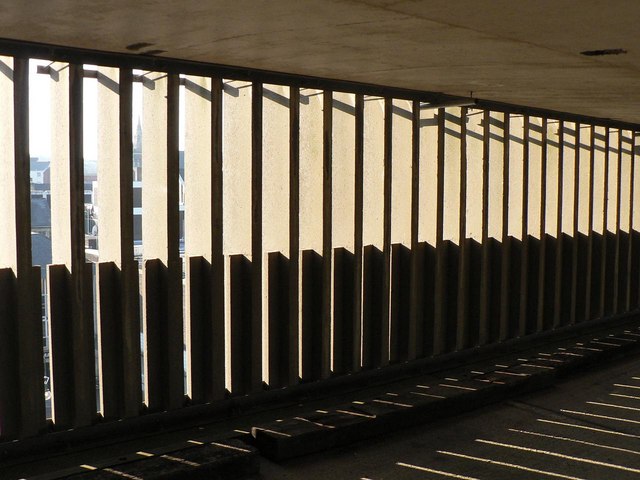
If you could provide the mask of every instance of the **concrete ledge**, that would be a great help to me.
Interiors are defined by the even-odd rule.
[[[390,384],[378,393],[355,400],[350,403],[332,405],[328,400],[327,407],[289,418],[253,427],[251,432],[256,446],[262,455],[275,461],[279,461],[344,445],[395,430],[459,414],[524,393],[552,386],[564,376],[578,373],[584,368],[624,354],[640,351],[640,329],[635,321],[634,326],[617,327],[513,354],[432,375],[415,377],[410,384]]]
[[[270,390],[242,396],[228,398],[209,404],[188,406],[168,412],[149,413],[119,421],[101,421],[96,424],[71,430],[45,432],[41,435],[24,439],[17,442],[0,442],[0,466],[24,457],[47,451],[46,457],[59,453],[67,453],[90,446],[96,448],[103,444],[111,444],[116,438],[120,441],[168,430],[179,430],[209,422],[233,419],[239,415],[255,413],[300,404],[311,399],[346,394],[376,385],[387,384],[401,378],[412,378],[420,375],[454,369],[463,369],[470,365],[503,355],[527,351],[533,348],[545,349],[547,345],[584,335],[636,324],[640,312],[635,311],[614,317],[591,321],[512,339],[503,342],[488,344],[433,357],[423,358],[347,375],[341,375],[320,381],[303,383],[285,388]]]

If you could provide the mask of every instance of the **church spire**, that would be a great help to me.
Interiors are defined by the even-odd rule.
[[[141,167],[142,153],[142,133],[141,120],[139,115],[138,118],[136,130],[134,137],[133,148],[133,161],[134,167]]]
[[[142,133],[141,120],[139,115],[138,117],[137,126],[133,141],[133,177],[134,181],[142,181]]]

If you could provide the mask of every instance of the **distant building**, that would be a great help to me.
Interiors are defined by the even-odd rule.
[[[31,194],[31,230],[33,234],[38,234],[50,239],[51,237],[51,213],[48,198],[35,194],[37,195]]]
[[[46,266],[52,263],[52,247],[50,238],[42,234],[32,232],[31,236],[32,246],[32,264],[38,266],[42,267],[41,277],[45,278]]]
[[[30,180],[31,184],[40,185],[46,185],[50,184],[50,160],[39,159],[38,157],[31,157],[30,162]]]
[[[86,190],[91,188],[91,183],[97,180],[97,160],[85,160],[83,167],[85,190],[86,194]]]
[[[142,217],[143,213],[142,196],[143,183],[142,178],[141,139],[141,127],[139,122],[134,147],[132,197],[133,195],[133,236],[135,244],[139,247],[142,242]],[[85,230],[87,234],[85,245],[87,249],[99,249],[99,234],[100,230],[98,197],[99,181],[93,181],[90,187],[85,182]],[[179,218],[180,238],[183,242],[185,233],[184,228],[185,208],[184,151],[179,151]],[[135,251],[141,251],[140,247]]]
[[[41,286],[41,306],[43,341],[43,357],[46,371],[45,376],[49,376],[48,370],[49,368],[49,338],[48,313],[46,308],[48,292],[48,288],[46,274],[46,266],[52,263],[52,247],[50,238],[40,233],[32,232],[31,236],[32,254],[32,265],[39,266],[41,274],[40,284]]]

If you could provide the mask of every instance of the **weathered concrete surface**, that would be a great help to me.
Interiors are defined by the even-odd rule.
[[[564,463],[571,462],[569,478],[632,478],[640,467],[639,400],[638,327],[619,326],[614,329],[566,339],[556,344],[533,344],[522,350],[515,349],[506,356],[487,358],[470,365],[462,365],[426,376],[399,379],[391,384],[379,384],[360,389],[275,406],[271,409],[246,410],[226,420],[184,424],[177,430],[157,431],[152,435],[111,438],[94,444],[86,443],[56,454],[52,451],[35,452],[29,456],[8,457],[0,465],[0,478],[31,478],[39,474],[38,480],[65,478],[66,473],[83,465],[109,465],[138,459],[136,452],[174,451],[173,445],[183,442],[195,444],[221,441],[234,438],[248,441],[251,428],[279,419],[292,425],[295,418],[308,418],[311,411],[318,420],[305,422],[307,433],[328,422],[336,429],[351,426],[352,440],[369,437],[365,442],[306,456],[277,465],[266,460],[262,461],[263,478],[325,478],[328,473],[340,473],[339,478],[381,479],[386,478],[436,478],[414,468],[397,465],[403,463],[471,478],[532,478],[531,471],[494,463],[517,463],[522,467],[564,473]],[[487,398],[475,384],[495,385],[499,390],[526,383],[535,388],[545,385],[556,385],[553,389],[526,396],[522,393],[515,400],[471,413],[424,425],[417,414],[410,423],[404,414],[398,415],[399,403],[409,400],[402,389],[429,388],[434,401],[446,397],[446,402],[457,404],[458,411],[487,404]],[[361,436],[363,424],[372,413],[387,427]],[[360,413],[346,419],[329,411],[337,406]],[[392,421],[415,428],[394,433],[388,431],[397,427]],[[388,402],[363,401],[373,396],[399,400]],[[493,460],[493,464],[467,458],[462,461],[460,455]],[[583,468],[596,468],[598,475],[583,475]],[[576,379],[577,363],[584,368],[584,375]],[[310,450],[301,444],[295,447],[299,453]],[[592,367],[595,361],[603,367],[586,369],[585,362]],[[440,386],[429,384],[437,378],[442,378]],[[463,395],[469,386],[475,390],[471,395]],[[573,381],[561,380],[571,373]],[[612,462],[626,469],[611,467]],[[513,449],[513,445],[530,450]],[[451,389],[456,378],[458,387]],[[460,405],[463,396],[467,404]]]
[[[264,480],[304,478],[310,480],[333,477],[374,480],[391,479],[441,479],[448,478],[505,480],[530,478],[601,479],[631,479],[640,476],[640,438],[638,427],[640,420],[640,379],[640,366],[636,355],[563,382],[552,388],[451,419],[383,436],[345,448],[299,458],[279,465],[266,460],[262,461],[261,470]]]
[[[95,0],[29,1],[7,0],[0,7],[1,37],[110,51],[157,54],[163,56],[436,91],[476,97],[637,122],[640,116],[636,108],[640,95],[637,88],[640,30],[636,29],[640,8],[638,2],[585,0],[581,2],[546,0],[535,2],[447,0],[422,1],[352,0],[256,2],[251,0],[204,2],[189,0],[181,2],[115,0],[107,3]],[[627,54],[599,57],[581,56],[580,51],[602,49],[627,49]]]

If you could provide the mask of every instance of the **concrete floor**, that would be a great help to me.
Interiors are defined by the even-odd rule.
[[[630,354],[625,358],[607,362],[599,368],[589,368],[582,374],[576,374],[550,388],[459,416],[374,438],[346,447],[303,457],[279,464],[261,458],[261,479],[343,479],[366,480],[399,479],[515,479],[548,478],[602,480],[640,478],[640,354]],[[249,430],[251,425],[259,425],[277,418],[289,418],[327,405],[328,399],[318,398],[307,404],[292,404],[239,416],[232,421],[218,422],[140,437],[120,438],[57,455],[45,451],[0,465],[0,479],[15,479],[47,474],[49,478],[61,478],[61,470],[80,465],[122,460],[140,450],[148,451],[192,439],[211,441],[229,437],[230,433]],[[332,404],[348,402],[351,396],[366,397],[366,392],[360,391],[332,398]],[[369,390],[389,389],[385,386]]]
[[[343,479],[366,480],[401,479],[517,479],[548,478],[602,480],[640,478],[640,363],[637,358],[630,358],[563,382],[556,387],[451,419],[398,432],[372,440],[365,441],[347,448],[299,458],[279,465],[263,459],[261,470],[264,479]]]

